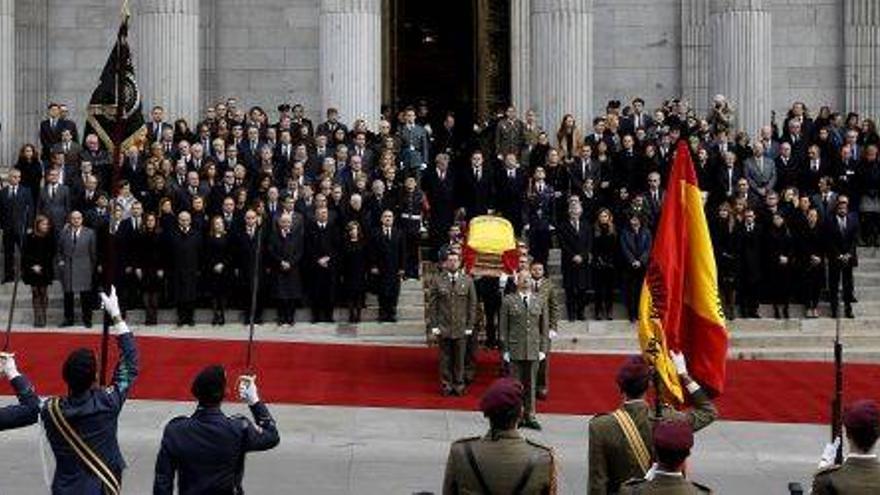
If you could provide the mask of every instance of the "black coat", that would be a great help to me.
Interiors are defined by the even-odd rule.
[[[211,294],[216,295],[228,294],[230,288],[234,286],[234,267],[232,262],[233,258],[233,244],[230,240],[229,233],[221,236],[207,235],[204,241],[203,266],[202,270],[205,287]]]
[[[275,298],[283,300],[302,299],[301,262],[304,252],[304,228],[302,218],[297,218],[292,225],[291,230],[286,236],[282,236],[280,232],[274,232],[270,238],[268,254],[268,263],[274,275]],[[282,266],[282,261],[290,265],[286,270]]]
[[[342,279],[344,291],[349,297],[358,296],[366,290],[367,278],[367,263],[366,254],[367,250],[364,241],[352,242],[349,240],[344,240],[342,246]]]
[[[14,235],[16,238],[25,232],[26,228],[31,226],[35,213],[35,207],[32,193],[26,186],[20,185],[14,197],[11,193],[11,186],[4,187],[0,192],[0,225],[5,235]]]
[[[54,279],[53,262],[57,249],[54,234],[51,230],[48,235],[40,236],[33,234],[28,235],[23,245],[21,262],[22,274],[22,279],[28,286],[45,287],[51,284]],[[39,273],[35,272],[33,267],[38,264],[41,269]]]
[[[142,290],[150,292],[160,291],[167,277],[167,259],[164,254],[166,248],[162,237],[159,233],[141,231],[136,234],[135,239],[133,253],[134,258],[132,262],[136,272],[140,270],[141,275],[139,279]]]
[[[392,228],[390,238],[384,234],[381,228],[373,233],[370,245],[369,256],[371,268],[378,268],[380,278],[382,282],[392,281],[396,282],[398,279],[398,272],[404,270],[405,264],[405,240],[400,230],[396,228]]]
[[[711,225],[711,234],[719,280],[728,284],[735,284],[739,276],[740,264],[740,259],[742,248],[742,227],[738,223],[731,227],[729,226],[727,221],[716,218]]]
[[[494,209],[494,203],[495,181],[492,167],[483,164],[479,179],[478,181],[472,166],[462,167],[456,190],[458,206],[465,208],[466,214],[469,219],[476,216],[485,215],[489,209]]]
[[[587,221],[581,218],[576,231],[570,220],[559,222],[557,229],[557,236],[561,250],[561,267],[563,278],[563,286],[565,290],[587,290],[589,286],[589,262],[592,245],[592,230]],[[574,255],[583,258],[579,264],[573,261]]]
[[[185,233],[178,229],[169,236],[170,245],[168,251],[170,260],[172,264],[172,287],[176,303],[189,303],[198,300],[198,286],[199,274],[201,266],[200,262],[202,254],[203,238],[201,234],[191,228]]]
[[[334,223],[329,222],[324,229],[319,228],[318,222],[312,222],[307,226],[305,247],[306,261],[306,270],[309,277],[313,277],[312,280],[320,280],[321,283],[310,284],[314,293],[312,297],[330,296],[334,290],[337,270],[340,263],[340,242],[338,230]],[[318,261],[325,256],[330,258],[327,266],[321,266]]]

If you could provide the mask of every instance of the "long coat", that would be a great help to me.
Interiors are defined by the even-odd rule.
[[[500,315],[500,332],[505,351],[510,353],[511,360],[525,360],[538,361],[540,352],[547,352],[547,339],[549,319],[549,313],[543,300],[538,294],[530,294],[528,308],[524,304],[520,294],[514,293],[506,296],[503,300]]]
[[[173,264],[172,277],[172,288],[176,303],[189,303],[198,300],[198,280],[200,268],[200,260],[202,248],[202,235],[191,228],[185,233],[178,229],[170,235],[169,258]]]
[[[563,287],[567,290],[587,290],[589,286],[589,263],[592,241],[592,229],[582,217],[578,223],[578,229],[576,229],[570,220],[558,223],[557,236],[561,250],[561,266],[563,278]],[[572,259],[576,256],[581,256],[581,262],[577,263]]]
[[[66,226],[59,235],[58,244],[58,256],[57,254],[59,279],[65,292],[79,292],[90,291],[93,287],[93,277],[96,260],[96,237],[94,231],[85,226],[81,227],[75,242],[73,236],[73,231],[70,226]]]
[[[24,243],[25,249],[22,250],[21,268],[22,268],[22,279],[28,285],[38,287],[45,287],[51,284],[54,277],[53,263],[56,253],[56,243],[54,234],[51,232],[44,236],[39,236],[32,234],[28,235]],[[33,268],[36,264],[41,268],[39,273],[35,272]]]
[[[444,272],[436,275],[428,289],[428,300],[427,321],[429,329],[438,328],[443,338],[459,339],[465,337],[465,331],[474,329],[476,317],[477,294],[474,283],[470,276],[463,273],[456,273],[455,282],[450,274]]]
[[[59,232],[66,223],[67,216],[71,209],[72,199],[70,192],[67,186],[60,184],[58,185],[54,196],[50,198],[49,189],[49,184],[43,186],[39,196],[38,211],[49,217],[56,232]]]
[[[275,295],[277,299],[285,300],[302,299],[301,269],[300,264],[304,251],[304,233],[303,220],[299,218],[292,223],[291,231],[284,237],[281,232],[274,233],[270,239],[268,252],[271,268],[274,274],[275,288]],[[282,260],[290,264],[289,268],[285,270],[281,267]]]

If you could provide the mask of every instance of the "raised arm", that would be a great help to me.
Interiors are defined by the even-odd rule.
[[[20,403],[0,408],[0,431],[28,426],[37,422],[39,411],[39,399],[33,387],[26,377],[18,372],[13,354],[0,352],[0,374],[8,377]]]
[[[134,337],[125,321],[121,317],[121,313],[115,287],[111,286],[110,294],[99,293],[103,307],[112,320],[112,333],[117,336],[117,345],[119,349],[120,355],[114,374],[110,393],[114,396],[119,409],[126,399],[127,395],[139,372],[139,356]]]
[[[280,437],[274,420],[265,404],[259,398],[254,376],[243,375],[239,379],[239,397],[248,404],[254,419],[254,423],[243,417],[241,422],[244,433],[244,451],[264,451],[276,447],[280,442]]]

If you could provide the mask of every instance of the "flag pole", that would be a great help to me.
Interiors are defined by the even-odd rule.
[[[21,226],[18,239],[13,245],[13,249],[18,248],[14,266],[15,274],[11,299],[8,316],[3,352],[8,352],[10,345],[12,328],[17,297],[18,288],[21,277],[21,272],[22,256],[25,237],[24,237],[30,213],[30,208],[28,204],[24,211],[24,221]]]
[[[831,441],[841,437],[841,442],[835,453],[835,464],[840,466],[843,462],[843,447],[842,443],[843,417],[842,411],[843,407],[843,362],[842,360],[843,348],[840,336],[841,330],[841,320],[839,314],[835,319],[835,338],[833,347],[834,353],[835,388],[831,408],[832,421],[831,422]]]
[[[256,244],[256,250],[253,262],[253,268],[251,294],[249,313],[249,335],[246,352],[246,374],[250,375],[253,374],[252,362],[253,358],[253,345],[255,329],[255,317],[258,294],[258,289],[260,277],[262,247],[263,227],[262,223],[254,230],[257,237]]]

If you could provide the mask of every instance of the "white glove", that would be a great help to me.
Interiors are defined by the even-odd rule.
[[[681,352],[670,351],[670,356],[672,360],[678,375],[688,375],[688,372],[685,358]]]
[[[467,336],[471,336],[473,334],[473,330],[471,329],[467,329],[464,331],[464,335]]]
[[[651,481],[655,478],[658,467],[657,463],[653,463],[649,470],[646,473],[644,479],[650,481]]]
[[[558,336],[558,332],[555,330],[550,330],[548,335],[549,335],[550,340],[555,340]]]
[[[20,374],[17,369],[17,368],[13,353],[0,352],[0,374],[5,375],[10,381],[21,375]]]
[[[546,353],[539,351],[538,355],[539,361],[542,361],[546,359]]]
[[[99,295],[101,299],[103,309],[107,312],[111,319],[116,319],[121,317],[121,312],[118,299],[116,292],[115,286],[111,285],[110,294],[108,295],[101,291]]]
[[[504,352],[502,356],[503,361],[509,363],[510,361],[510,353],[508,352]]]
[[[436,336],[440,336],[441,334],[441,330],[437,327],[435,327],[431,329],[431,331],[432,335]]]
[[[219,274],[223,272],[224,267],[223,263],[218,263],[214,265],[213,269],[215,273]]]
[[[822,453],[818,466],[820,470],[834,465],[837,452],[840,446],[841,441],[840,437],[836,437],[833,442],[827,443]]]
[[[239,377],[238,391],[239,398],[250,406],[254,405],[260,401],[258,394],[256,383],[256,375],[243,375]]]

